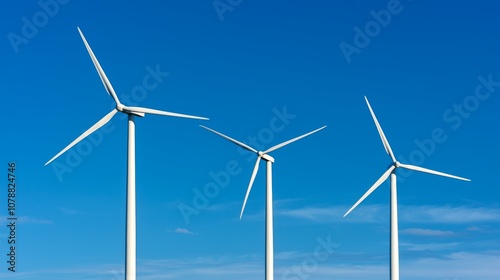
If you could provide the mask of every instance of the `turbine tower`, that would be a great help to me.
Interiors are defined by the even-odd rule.
[[[365,99],[381,139],[384,147],[392,162],[390,167],[346,213],[344,216],[345,217],[355,208],[378,187],[390,176],[390,253],[391,251],[390,260],[390,280],[399,280],[399,253],[398,230],[397,196],[396,181],[397,183],[396,170],[400,168],[432,174],[466,181],[470,181],[469,179],[460,177],[437,171],[413,165],[399,163],[396,158],[382,129],[365,95]]]
[[[147,114],[152,114],[175,117],[208,120],[207,118],[170,112],[140,107],[131,107],[122,104],[119,99],[107,77],[94,54],[79,27],[78,30],[91,58],[105,88],[107,92],[113,99],[116,105],[114,109],[91,127],[48,161],[45,165],[49,164],[65,152],[110,121],[117,112],[125,113],[128,117],[128,136],[127,159],[127,185],[126,218],[126,254],[125,267],[126,273],[125,280],[136,280],[136,216],[135,181],[135,128],[134,117],[138,116],[143,117]]]
[[[269,153],[319,131],[325,128],[327,126],[324,126],[315,130],[274,146],[264,151],[259,151],[241,142],[223,134],[207,127],[200,125],[202,127],[226,139],[247,150],[257,154],[257,158],[246,193],[240,215],[241,220],[249,194],[258,171],[259,165],[261,159],[266,161],[266,169],[267,173],[266,180],[266,198],[265,233],[266,231],[265,240],[266,244],[265,265],[265,280],[273,280],[274,276],[274,264],[273,241],[273,228],[272,183],[272,165],[274,162],[274,158],[269,155]]]

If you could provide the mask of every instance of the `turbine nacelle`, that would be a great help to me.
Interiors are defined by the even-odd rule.
[[[145,115],[145,113],[134,111],[127,108],[128,107],[120,103],[118,103],[115,108],[116,108],[116,110],[125,114],[131,114],[140,117],[144,117]]]
[[[130,114],[140,117],[144,117],[145,115],[145,113],[133,112],[134,111],[129,111],[126,113]]]
[[[274,163],[275,159],[271,156],[261,151],[259,151],[258,154],[259,157],[269,162]]]
[[[115,108],[119,111],[122,112],[124,112],[125,108],[125,106],[123,104],[119,103],[118,102]]]

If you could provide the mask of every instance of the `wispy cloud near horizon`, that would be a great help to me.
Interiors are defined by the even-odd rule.
[[[19,223],[30,224],[54,224],[54,222],[50,220],[43,219],[26,216],[21,216],[17,218],[17,220]],[[3,218],[4,219],[6,219],[5,215]]]
[[[174,230],[168,230],[166,231],[176,233],[190,235],[194,235],[195,233],[185,228],[177,228]]]
[[[400,233],[411,235],[422,236],[447,237],[455,235],[457,234],[452,231],[447,231],[430,229],[414,228],[407,228],[409,229],[400,230]]]
[[[448,205],[440,206],[429,205],[415,206],[399,205],[399,220],[404,222],[413,223],[434,223],[457,224],[471,223],[492,222],[500,222],[500,209],[496,208],[460,206],[452,206]],[[367,223],[376,223],[386,221],[389,214],[389,206],[373,204],[375,205],[361,205],[347,217],[343,219],[342,218],[348,208],[343,206],[319,207],[307,207],[295,209],[280,209],[276,210],[277,214],[294,218],[302,219],[320,223],[329,223],[341,220],[346,222]]]
[[[224,280],[235,279],[248,280],[261,277],[264,272],[264,266],[261,260],[249,255],[236,255],[232,256],[206,256],[193,259],[138,259],[138,276],[142,279],[148,280],[171,279],[183,279],[187,280],[204,279],[219,279]],[[455,279],[466,280],[480,279],[485,280],[495,280],[500,278],[500,271],[496,268],[500,260],[500,251],[477,252],[479,253],[455,252],[447,254],[440,258],[423,258],[408,260],[403,257],[401,263],[401,270],[407,280]],[[76,275],[99,280],[119,279],[123,276],[122,265],[114,264],[99,264],[97,265],[49,268],[24,272],[19,274],[14,278],[10,274],[0,273],[0,279],[32,279],[35,275],[41,279],[52,279],[56,280],[73,279]],[[376,263],[362,264],[347,263],[336,260],[319,264],[316,270],[309,275],[312,279],[324,280],[331,279],[358,280],[365,279],[378,280],[387,279],[389,271],[387,263],[383,259]],[[281,261],[287,260],[292,262],[281,262],[275,266],[275,279],[282,279],[285,272],[289,270],[290,264],[295,264],[294,258],[285,258]],[[292,252],[295,257],[302,257],[302,253]],[[453,247],[453,242],[446,247]]]

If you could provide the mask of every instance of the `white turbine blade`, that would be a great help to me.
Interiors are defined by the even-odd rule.
[[[245,149],[258,154],[258,151],[251,147],[246,144],[232,138],[214,130],[205,126],[201,125],[199,126],[214,133],[236,144]]]
[[[391,148],[387,139],[378,121],[372,108],[371,107],[369,102],[366,96],[365,95],[365,100],[367,104],[373,119],[378,131],[382,141],[385,149],[387,153],[391,158],[394,161],[392,162],[396,162],[396,159]]]
[[[154,109],[139,107],[132,107],[124,106],[123,109],[127,111],[136,112],[140,113],[153,114],[167,116],[184,118],[197,119],[204,120],[208,120],[208,118],[190,115],[183,114],[158,110]]]
[[[388,178],[391,173],[395,168],[395,166],[391,166],[372,186],[346,213],[343,217],[345,217],[355,208],[367,197],[379,186]]]
[[[247,200],[257,173],[258,172],[259,164],[261,159],[260,156],[258,156],[252,174],[247,190],[243,204],[240,214],[240,220],[241,220],[246,204]]]
[[[107,92],[114,100],[117,106],[120,102],[112,86],[105,73],[93,52],[91,48],[79,27],[78,26],[78,30],[82,39],[91,58],[98,73],[105,88]]]
[[[327,127],[326,126],[326,125],[322,127],[310,132],[305,134],[289,140],[274,146],[263,152],[265,154],[267,154],[280,148],[287,145],[299,140],[310,135],[319,131]]]
[[[112,111],[105,116],[81,135],[62,150],[52,158],[46,163],[45,162],[45,166],[52,162],[62,154],[71,148],[83,139],[100,128],[104,125],[117,113],[117,109],[113,109]]]
[[[431,174],[447,177],[465,181],[472,181],[469,179],[465,178],[449,174],[433,170],[417,166],[405,164],[401,164],[400,162],[399,166],[410,170],[418,171]]]

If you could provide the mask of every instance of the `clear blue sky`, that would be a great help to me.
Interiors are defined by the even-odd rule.
[[[497,1],[438,3],[420,0],[382,1],[261,1],[232,0],[208,1],[9,1],[3,1],[0,51],[2,55],[3,133],[0,139],[1,163],[6,175],[8,161],[17,163],[17,273],[7,271],[6,190],[0,191],[0,279],[90,279],[101,280],[122,279],[124,264],[126,145],[127,121],[117,115],[106,129],[100,131],[49,166],[43,164],[112,108],[112,100],[106,93],[79,36],[77,26],[81,28],[123,103],[210,117],[210,122],[153,116],[137,119],[137,254],[139,279],[260,279],[264,277],[264,165],[260,169],[242,221],[238,215],[255,160],[230,143],[198,127],[201,123],[248,143],[250,139],[265,148],[327,124],[326,130],[272,153],[276,160],[274,167],[275,251],[275,279],[388,279],[389,269],[389,182],[385,183],[346,218],[341,217],[387,168],[389,162],[363,98],[366,94],[399,160],[473,179],[470,183],[424,174],[399,173],[400,251],[401,279],[499,279],[500,247],[499,162],[500,26]],[[210,197],[193,204],[197,191],[202,193],[229,164],[235,169],[226,187],[218,187]],[[146,91],[143,80],[156,71],[156,77]],[[193,207],[191,214],[181,214],[181,207]],[[323,253],[318,259],[317,248]]]

